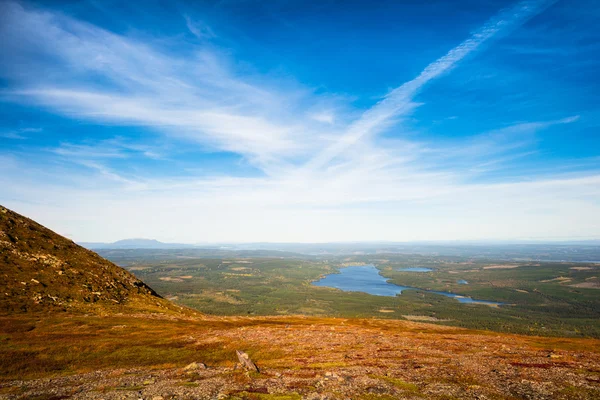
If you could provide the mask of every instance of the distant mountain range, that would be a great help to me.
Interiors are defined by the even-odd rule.
[[[83,242],[77,243],[86,248],[92,250],[117,249],[115,250],[128,249],[217,249],[234,251],[239,250],[267,250],[284,251],[305,254],[322,254],[345,253],[350,254],[360,252],[368,253],[385,252],[440,252],[447,255],[449,249],[462,249],[470,253],[474,250],[486,249],[496,251],[501,250],[518,250],[538,248],[557,250],[561,247],[570,246],[582,247],[587,246],[596,247],[600,246],[600,240],[581,240],[545,242],[541,241],[455,241],[389,242],[343,242],[321,243],[268,243],[264,242],[250,243],[191,244],[181,243],[166,243],[154,239],[132,238],[109,243],[101,242]]]
[[[294,257],[299,255],[318,256],[354,254],[382,254],[387,253],[410,254],[422,254],[508,260],[568,261],[573,262],[600,262],[600,240],[561,241],[540,243],[523,241],[519,242],[484,241],[406,242],[359,242],[313,243],[204,243],[191,244],[177,243],[166,243],[151,239],[127,239],[109,243],[79,243],[84,247],[98,252],[103,256],[114,261],[128,259],[133,253],[129,251],[115,255],[115,251],[132,250],[142,251],[145,256],[156,256],[167,250],[175,251],[182,250],[185,256],[204,257],[209,254],[216,257],[233,256],[255,256]]]
[[[172,243],[165,243],[152,239],[135,238],[131,239],[125,239],[110,243],[96,242],[81,242],[80,245],[86,248],[95,250],[100,249],[177,249],[192,248],[196,246],[190,244]]]
[[[350,253],[358,251],[372,252],[377,250],[394,252],[398,250],[417,249],[430,249],[434,247],[444,248],[455,247],[477,248],[482,246],[496,249],[500,247],[539,246],[557,247],[562,246],[600,246],[600,240],[573,240],[555,241],[527,240],[503,241],[497,240],[463,241],[459,240],[453,241],[430,241],[396,242],[383,241],[363,242],[297,243],[258,242],[254,243],[204,243],[200,244],[178,243],[166,243],[154,239],[132,238],[109,243],[103,242],[79,242],[78,244],[86,248],[95,250],[102,249],[186,249],[195,248],[233,250],[267,250],[290,251],[307,254],[347,251]]]

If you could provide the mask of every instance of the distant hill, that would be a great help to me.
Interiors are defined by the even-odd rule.
[[[0,265],[2,276],[0,280],[0,312],[14,313],[35,310],[64,310],[91,309],[88,305],[94,304],[93,311],[103,311],[106,307],[131,306],[147,308],[174,309],[178,307],[164,300],[149,287],[130,273],[94,253],[55,233],[32,220],[0,206]]]
[[[173,243],[165,243],[153,239],[134,238],[130,239],[124,239],[112,243],[92,242],[83,242],[79,245],[89,249],[176,249],[193,248],[194,246],[189,244]]]

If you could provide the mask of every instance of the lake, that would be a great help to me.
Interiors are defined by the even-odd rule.
[[[336,288],[345,291],[353,291],[366,293],[379,296],[389,296],[393,297],[401,293],[405,290],[419,290],[425,292],[437,294],[456,299],[462,303],[471,303],[491,305],[501,305],[502,303],[490,301],[473,299],[467,296],[447,292],[426,290],[413,287],[403,286],[398,285],[387,282],[387,279],[380,275],[378,269],[372,265],[361,265],[342,268],[339,274],[330,274],[312,284],[316,286]]]
[[[386,278],[380,275],[378,270],[372,265],[365,265],[361,266],[352,266],[341,269],[339,274],[331,274],[318,281],[312,283],[316,286],[332,287],[345,291],[354,291],[363,292],[374,295],[383,296],[395,296],[403,291],[411,288],[388,283]]]

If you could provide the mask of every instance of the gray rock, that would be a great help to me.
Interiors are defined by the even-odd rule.
[[[192,362],[185,367],[184,368],[185,371],[193,371],[198,370],[207,369],[207,366],[203,363]]]
[[[258,368],[255,364],[250,358],[248,354],[242,351],[238,350],[236,350],[236,354],[241,365],[248,371],[256,372],[260,372]]]

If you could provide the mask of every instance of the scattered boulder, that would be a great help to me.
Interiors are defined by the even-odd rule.
[[[193,371],[198,370],[207,369],[207,366],[203,363],[192,362],[185,367],[184,368],[185,371]]]
[[[255,364],[250,358],[248,354],[242,351],[238,350],[236,350],[236,354],[240,363],[245,370],[255,372],[260,372],[258,368]]]

